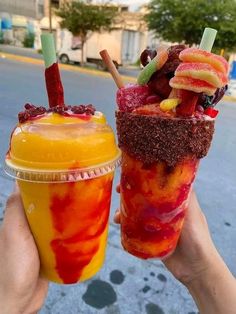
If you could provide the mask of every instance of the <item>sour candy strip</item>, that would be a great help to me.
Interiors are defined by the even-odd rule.
[[[181,64],[180,64],[175,72],[176,77],[177,76],[183,76],[201,80],[206,82],[211,85],[215,87],[220,88],[227,84],[227,76],[220,72],[215,70],[211,65],[203,63],[183,63]]]
[[[161,69],[168,59],[168,51],[164,49],[160,49],[162,50],[158,51],[156,57],[149,62],[143,69],[140,73],[138,77],[137,82],[140,85],[146,85],[149,81],[151,77],[156,71]]]
[[[55,48],[54,39],[52,34],[46,33],[48,34],[42,34],[41,37],[42,48],[45,65],[46,69],[45,70],[45,77],[47,93],[48,94],[49,106],[51,108],[57,106],[64,106],[64,93],[63,86],[61,80],[56,54]]]

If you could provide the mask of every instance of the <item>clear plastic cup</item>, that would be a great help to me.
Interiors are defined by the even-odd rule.
[[[189,194],[198,168],[199,160],[195,158],[188,157],[170,168],[163,162],[158,162],[149,167],[145,167],[141,161],[134,158],[124,152],[122,153],[121,176],[121,239],[122,245],[126,251],[135,256],[143,259],[152,258],[157,258],[162,259],[167,257],[175,250],[183,225],[187,207]]]
[[[7,153],[5,171],[17,180],[20,190],[27,218],[39,252],[41,264],[41,274],[49,280],[59,283],[71,284],[89,279],[98,272],[103,264],[107,240],[108,224],[113,177],[115,168],[119,165],[120,152],[116,145],[113,132],[102,113],[97,112],[91,117],[67,117],[54,113],[48,114],[41,118],[18,125],[12,133],[9,152]]]

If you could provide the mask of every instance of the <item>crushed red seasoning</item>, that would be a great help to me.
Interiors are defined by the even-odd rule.
[[[168,166],[175,166],[175,164],[185,157],[192,156],[198,158],[202,158],[207,155],[210,146],[214,131],[214,120],[194,119],[183,118],[175,119],[171,117],[161,117],[153,115],[141,115],[133,113],[117,111],[116,114],[116,120],[119,146],[122,150],[141,161],[147,165],[160,161],[165,161]]]

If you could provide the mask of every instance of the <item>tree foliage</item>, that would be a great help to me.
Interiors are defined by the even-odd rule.
[[[82,46],[82,53],[83,51],[83,47],[90,33],[103,30],[109,30],[111,27],[114,18],[117,12],[117,8],[113,6],[107,4],[97,5],[93,4],[91,0],[79,0],[75,1],[69,2],[64,2],[60,8],[55,12],[62,19],[60,24],[62,28],[66,28],[75,36],[80,37]]]
[[[145,17],[150,30],[154,30],[158,36],[162,37],[165,40],[173,42],[184,42],[190,44],[199,44],[201,39],[202,34],[205,27],[211,27],[217,29],[218,31],[217,37],[214,46],[217,49],[222,49],[234,50],[236,47],[236,38],[235,34],[236,24],[236,0],[151,0],[149,7],[149,12]]]

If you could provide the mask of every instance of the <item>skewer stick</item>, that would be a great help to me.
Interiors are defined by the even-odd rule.
[[[120,74],[119,73],[112,60],[107,50],[103,50],[99,52],[102,59],[106,65],[116,84],[119,89],[125,86],[124,85],[124,84]]]

